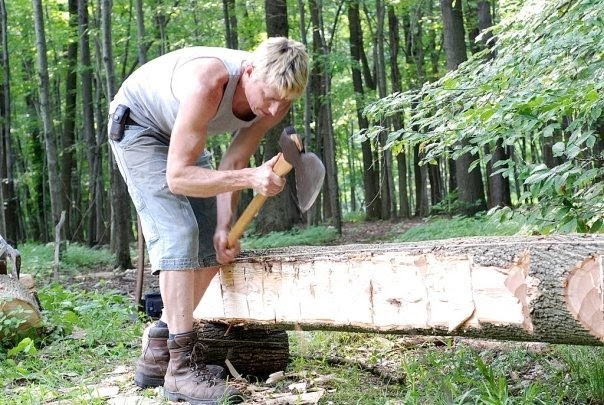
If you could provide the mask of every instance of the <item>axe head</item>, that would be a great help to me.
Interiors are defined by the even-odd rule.
[[[298,204],[302,212],[306,212],[313,204],[321,189],[323,184],[325,173],[325,168],[322,162],[314,153],[306,152],[298,135],[293,127],[286,127],[282,133],[279,142],[285,160],[290,163],[293,167],[295,174],[297,192]]]

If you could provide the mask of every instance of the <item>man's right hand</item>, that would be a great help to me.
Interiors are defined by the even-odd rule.
[[[280,193],[285,185],[285,179],[276,174],[273,169],[280,156],[279,154],[255,169],[252,181],[254,191],[265,196],[270,197],[274,196]]]

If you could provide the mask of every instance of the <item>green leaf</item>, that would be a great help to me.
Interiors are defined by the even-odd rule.
[[[598,100],[599,100],[599,96],[598,92],[594,89],[590,90],[585,96],[585,99],[588,101],[594,102]]]
[[[552,152],[555,157],[558,157],[563,155],[565,151],[566,147],[566,145],[565,143],[560,141],[560,142],[555,143],[552,147]]]
[[[591,225],[590,230],[591,233],[598,233],[602,227],[603,223],[604,225],[604,219],[602,218],[600,218],[597,220]]]

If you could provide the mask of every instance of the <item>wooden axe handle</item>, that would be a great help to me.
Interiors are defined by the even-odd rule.
[[[227,242],[227,246],[233,246],[236,240],[238,240],[244,232],[246,228],[257,214],[267,199],[267,197],[261,194],[256,194],[256,195],[249,204],[233,226],[228,235]],[[292,169],[292,165],[284,159],[282,152],[279,157],[273,168],[273,170],[278,176],[283,177],[289,173]]]

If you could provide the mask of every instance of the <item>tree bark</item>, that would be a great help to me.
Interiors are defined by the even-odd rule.
[[[43,123],[45,148],[48,174],[48,179],[50,194],[50,201],[52,216],[52,223],[58,223],[62,210],[62,193],[61,180],[59,174],[58,156],[56,143],[56,135],[53,128],[50,101],[50,88],[48,66],[46,40],[43,11],[41,0],[32,0],[36,38],[36,45],[38,65],[38,75],[40,87],[40,112]]]
[[[131,218],[130,211],[130,200],[128,197],[127,188],[114,160],[110,156],[111,188],[111,248],[116,254],[115,267],[125,269],[132,268],[132,264],[129,245],[130,241]],[[111,0],[102,0],[101,6],[101,22],[103,39],[102,44],[103,63],[106,71],[106,79],[107,94],[109,99],[113,98],[116,92],[115,77],[113,61],[111,26]]]
[[[353,85],[356,101],[356,107],[358,124],[360,129],[368,128],[369,124],[363,113],[365,106],[363,78],[362,71],[364,55],[363,36],[359,13],[359,6],[358,1],[349,1],[348,8],[349,34],[349,42],[351,58],[351,66]],[[379,200],[378,176],[379,172],[374,164],[372,147],[370,139],[362,142],[363,178],[365,201],[365,210],[367,219],[372,220],[381,218],[381,204]],[[371,85],[373,85],[373,81],[370,74],[366,73],[365,78],[371,78]],[[366,87],[371,87],[369,83]]]
[[[0,84],[0,117],[2,117],[2,124],[0,127],[0,234],[5,235],[6,238],[14,243],[22,239],[19,217],[19,208],[18,199],[15,188],[15,180],[13,176],[13,153],[11,131],[11,102],[10,69],[8,39],[8,18],[5,4],[5,0],[0,0],[0,54],[2,74],[2,81]]]
[[[380,175],[381,179],[380,183],[381,205],[382,219],[390,219],[396,216],[394,187],[392,165],[392,154],[391,150],[385,148],[387,139],[387,130],[383,130],[378,136],[380,146],[379,150],[381,166],[381,170]],[[385,32],[386,10],[382,0],[376,0],[375,4],[376,8],[376,31],[374,41],[374,57],[376,68],[376,79],[379,99],[387,96],[386,83],[386,68],[384,44],[385,40]]]
[[[310,0],[309,5],[313,35],[314,54],[319,56],[319,62],[313,64],[311,78],[314,82],[313,89],[316,89],[315,96],[315,107],[316,123],[315,136],[318,144],[322,149],[323,161],[326,169],[324,191],[324,202],[323,206],[325,219],[330,219],[338,234],[342,233],[342,220],[334,141],[334,137],[331,96],[331,72],[329,68],[330,47],[327,42],[320,5],[316,0]]]
[[[456,69],[463,62],[467,60],[467,54],[465,40],[462,7],[462,1],[446,0],[440,0],[443,19],[444,41],[444,45],[447,58],[447,70],[451,71]],[[458,194],[459,200],[463,203],[462,210],[463,214],[470,215],[486,209],[486,204],[482,177],[479,164],[469,171],[472,161],[472,156],[468,153],[466,153],[456,159],[455,164],[455,176],[457,184]],[[462,147],[466,145],[468,141],[463,138],[460,143]]]
[[[391,4],[388,8],[388,21],[390,49],[390,64],[391,87],[392,93],[396,93],[402,91],[401,75],[399,65],[400,36],[399,31],[399,21],[394,8]],[[410,218],[407,179],[406,148],[402,148],[395,156],[397,163],[398,193],[399,199],[398,216],[402,218]],[[401,129],[404,125],[402,113],[395,113],[392,118],[392,124],[395,130]],[[394,181],[392,184],[392,192],[395,193]],[[393,172],[390,176],[394,176]],[[396,212],[396,207],[393,211]]]
[[[77,89],[78,43],[77,37],[78,33],[78,7],[77,0],[68,0],[69,22],[69,38],[65,55],[66,68],[65,87],[63,130],[61,141],[61,148],[60,175],[63,189],[61,197],[62,199],[61,206],[64,207],[65,217],[64,233],[67,240],[73,240],[72,217],[74,223],[77,222],[77,212],[80,210],[75,210],[74,193],[80,190],[72,190],[72,177],[75,172],[75,150],[74,146],[76,141],[76,115]]]
[[[284,329],[318,329],[406,334],[466,336],[470,337],[574,344],[601,345],[604,340],[604,312],[602,306],[604,237],[589,235],[568,235],[547,237],[477,238],[453,239],[420,243],[318,247],[298,247],[246,253],[232,265],[224,268],[207,291],[202,305],[194,311],[197,319],[222,321],[238,325],[250,325]]]

